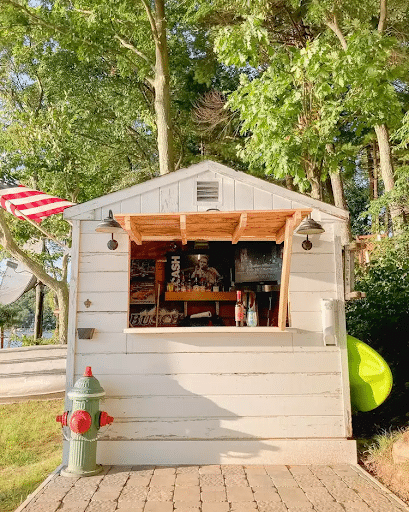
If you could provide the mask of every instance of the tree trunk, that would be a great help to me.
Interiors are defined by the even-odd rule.
[[[41,281],[50,288],[56,292],[58,298],[60,310],[59,315],[59,323],[60,327],[59,336],[59,341],[62,345],[67,343],[68,317],[68,287],[66,282],[59,281],[50,276],[41,265],[30,257],[16,244],[8,227],[5,217],[5,212],[0,209],[0,245],[16,259],[21,262]]]
[[[173,138],[171,127],[171,114],[169,64],[167,43],[166,36],[166,22],[164,4],[164,0],[155,0],[155,21],[157,36],[155,43],[155,53],[156,53],[154,86],[155,92],[155,108],[157,127],[157,138],[160,174],[163,175],[168,173],[174,171]]]
[[[44,287],[43,283],[39,280],[37,280],[36,291],[35,311],[34,324],[34,341],[42,337],[43,330],[42,326],[43,320],[44,298]]]
[[[4,327],[2,326],[0,326],[0,349],[3,349],[4,347]]]
[[[392,159],[391,149],[388,130],[386,124],[375,126],[375,132],[377,136],[379,151],[379,158],[380,170],[384,184],[385,192],[391,192],[393,189],[395,184]],[[389,207],[393,227],[395,231],[399,229],[403,221],[403,218],[401,210],[398,205],[391,203]]]
[[[322,192],[320,178],[320,171],[315,164],[307,160],[305,166],[305,171],[306,175],[311,187],[310,196],[315,199],[322,200]]]
[[[367,159],[367,164],[369,183],[369,199],[372,201],[374,198],[375,179],[374,176],[375,175],[374,168],[374,161],[371,144],[366,147]]]
[[[344,189],[342,179],[340,173],[331,173],[330,176],[331,182],[334,198],[334,203],[336,207],[343,209],[348,211],[348,206],[345,197]],[[352,238],[351,226],[349,220],[341,223],[341,241],[343,245],[348,245]]]
[[[288,175],[287,174],[285,178],[286,186],[286,187],[288,190],[295,191],[294,180],[294,179],[292,176]]]
[[[371,201],[378,199],[378,172],[377,149],[375,140],[371,145],[367,146],[368,175],[369,179],[369,196]],[[371,231],[374,235],[374,233],[379,233],[379,218],[373,218],[372,221]]]

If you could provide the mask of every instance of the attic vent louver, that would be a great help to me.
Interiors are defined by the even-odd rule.
[[[197,181],[197,202],[219,202],[219,181]]]

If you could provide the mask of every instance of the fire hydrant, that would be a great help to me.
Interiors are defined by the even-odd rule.
[[[68,467],[60,472],[63,476],[80,477],[96,475],[104,469],[96,464],[97,436],[98,430],[102,427],[112,423],[114,418],[110,416],[104,411],[99,411],[99,401],[106,395],[98,380],[92,374],[91,367],[87,366],[83,376],[75,384],[73,388],[68,394],[68,398],[73,401],[72,407],[72,411],[65,411],[63,414],[56,417],[56,421],[61,423],[62,427],[69,426],[70,432],[70,439],[69,460]]]

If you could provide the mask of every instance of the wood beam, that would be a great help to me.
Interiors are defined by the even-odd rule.
[[[240,238],[246,227],[247,223],[247,213],[242,212],[244,213],[241,213],[239,222],[236,227],[233,233],[232,240],[232,244],[237,244]]]
[[[128,234],[130,239],[136,243],[138,245],[142,245],[142,237],[141,233],[137,229],[133,220],[130,216],[126,216],[124,219],[125,225],[125,230],[126,230]]]
[[[187,243],[187,233],[186,220],[186,216],[185,214],[181,214],[180,217],[180,227],[182,243],[184,245],[188,244]]]
[[[294,228],[294,219],[291,217],[287,218],[285,226],[284,243],[283,259],[281,279],[279,302],[278,325],[279,329],[283,331],[286,327],[289,290],[289,283],[292,248],[292,240]]]

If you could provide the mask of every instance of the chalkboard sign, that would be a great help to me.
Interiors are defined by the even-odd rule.
[[[280,283],[282,266],[282,254],[283,244],[278,245],[274,242],[238,242],[235,253],[235,279],[236,283],[273,282]]]

